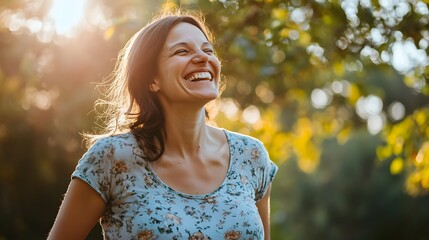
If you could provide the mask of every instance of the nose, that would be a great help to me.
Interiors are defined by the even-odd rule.
[[[201,50],[199,50],[195,52],[193,59],[192,59],[194,63],[206,63],[210,60],[210,56],[205,52]]]

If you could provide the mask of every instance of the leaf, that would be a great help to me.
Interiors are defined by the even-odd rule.
[[[384,146],[379,146],[376,151],[377,157],[378,159],[383,160],[389,158],[392,154],[392,150],[391,145],[388,145]]]
[[[350,127],[346,127],[344,128],[338,133],[336,138],[338,143],[342,145],[346,143],[349,138],[351,134],[353,129]]]
[[[279,20],[283,20],[287,19],[287,10],[285,9],[278,8],[274,8],[271,13],[271,15],[272,17],[277,19]]]
[[[408,176],[406,180],[406,184],[405,184],[407,192],[411,195],[415,196],[419,194],[420,190],[420,183],[422,178],[421,177],[421,172],[419,171],[415,172],[414,172],[409,175]]]
[[[308,46],[311,42],[312,37],[311,36],[309,33],[302,31],[300,32],[299,43],[303,46]]]
[[[424,143],[418,152],[415,158],[416,165],[419,166],[429,166],[429,141],[428,141]]]
[[[429,166],[427,167],[426,168],[422,170],[421,179],[421,186],[426,189],[429,189]]]
[[[111,39],[112,35],[113,36],[115,32],[115,26],[110,26],[109,28],[104,31],[103,38],[104,40],[108,40]]]
[[[163,10],[169,12],[167,11],[172,11],[178,7],[178,6],[175,2],[175,1],[170,0],[166,0],[162,5]]]
[[[350,84],[350,85],[348,93],[348,100],[350,103],[350,104],[354,106],[357,102],[358,100],[361,96],[361,92],[359,88],[356,84]]]
[[[343,62],[338,61],[333,64],[333,70],[336,76],[340,77],[344,75],[345,70]]]
[[[390,172],[394,175],[401,173],[403,169],[404,165],[404,160],[401,158],[395,158],[391,163],[390,168]]]
[[[331,25],[333,23],[333,19],[332,19],[331,15],[327,14],[324,14],[322,18],[323,19],[323,23],[327,25]]]
[[[425,111],[421,110],[423,111],[418,111],[414,114],[415,118],[415,120],[419,126],[419,127],[423,128],[424,127],[426,122],[427,122],[427,118],[429,117],[428,115],[428,111]]]

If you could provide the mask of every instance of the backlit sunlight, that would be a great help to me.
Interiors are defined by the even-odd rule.
[[[85,5],[86,7],[87,0],[72,0],[74,1],[66,0],[53,0],[51,8],[48,14],[48,18],[52,19],[56,33],[62,35],[69,36],[73,35],[74,30],[79,24],[82,21],[85,10]]]

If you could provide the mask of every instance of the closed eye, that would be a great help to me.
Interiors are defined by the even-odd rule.
[[[207,53],[214,53],[214,50],[210,48],[205,49],[203,51]]]
[[[180,54],[184,54],[189,53],[189,51],[185,49],[180,49],[176,50],[173,54],[174,55]]]

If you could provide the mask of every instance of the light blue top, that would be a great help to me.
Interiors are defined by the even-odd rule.
[[[103,138],[96,142],[80,160],[72,176],[79,178],[86,182],[99,193],[106,203],[106,210],[100,221],[103,231],[104,239],[253,239],[264,239],[264,232],[262,222],[255,203],[263,197],[274,177],[278,168],[269,158],[266,150],[261,142],[251,137],[224,130],[228,140],[230,155],[230,162],[227,175],[222,184],[213,192],[201,195],[192,195],[179,192],[166,185],[156,174],[144,159],[143,153],[133,135],[129,133]]]

